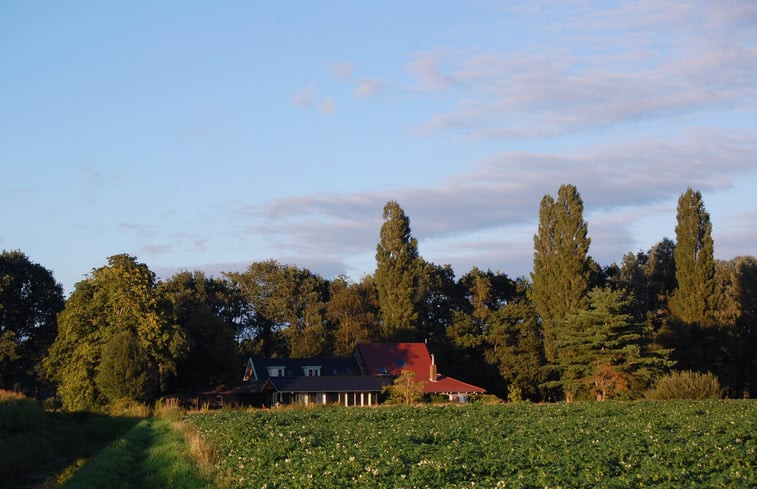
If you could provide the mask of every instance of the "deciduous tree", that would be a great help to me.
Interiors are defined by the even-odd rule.
[[[410,221],[396,201],[390,201],[385,206],[383,212],[383,222],[380,233],[380,240],[377,246],[376,257],[377,267],[374,275],[379,299],[383,338],[388,341],[413,340],[417,335],[418,308],[417,310],[419,256],[417,248],[417,240],[411,236]]]
[[[170,302],[174,321],[180,326],[186,337],[188,351],[185,357],[178,360],[177,365],[176,388],[181,391],[204,389],[237,380],[242,369],[238,356],[238,347],[235,335],[239,330],[240,312],[243,308],[237,301],[236,292],[228,281],[220,279],[207,277],[200,271],[191,272],[185,271],[176,274],[168,280],[159,285],[160,293]]]
[[[402,370],[400,374],[391,385],[384,387],[389,394],[389,398],[390,402],[394,402],[406,404],[412,404],[418,402],[423,398],[425,385],[425,381],[416,381],[414,372],[410,370]]]
[[[328,298],[328,284],[324,279],[306,269],[301,269],[292,265],[283,265],[274,260],[252,263],[245,273],[230,273],[226,275],[240,288],[243,297],[250,303],[252,317],[258,330],[255,341],[268,343],[265,347],[258,350],[264,355],[283,354],[294,357],[312,357],[329,353],[328,334],[325,315]],[[281,351],[280,345],[282,338],[286,346],[285,351]]]
[[[93,270],[89,277],[77,284],[59,317],[59,332],[44,363],[50,377],[58,383],[58,392],[65,408],[70,410],[97,409],[108,404],[110,398],[102,392],[96,380],[102,365],[105,348],[114,337],[127,333],[135,338],[148,366],[149,381],[143,386],[156,386],[155,390],[141,393],[139,399],[149,399],[167,388],[169,379],[176,373],[176,361],[186,352],[186,339],[180,327],[171,320],[170,307],[158,292],[155,276],[146,265],[138,262],[135,257],[122,254],[108,258],[108,265]],[[116,342],[117,347],[123,347],[122,343]]]
[[[679,197],[677,215],[675,258],[677,287],[670,301],[671,310],[675,316],[685,324],[707,326],[713,323],[715,283],[714,278],[715,272],[713,242],[711,235],[712,227],[709,215],[705,209],[701,193],[690,188]]]
[[[547,360],[553,362],[558,358],[555,343],[559,340],[555,325],[569,314],[586,308],[587,302],[586,297],[590,273],[588,225],[583,218],[583,202],[576,188],[571,185],[562,185],[558,191],[557,200],[547,195],[541,200],[538,231],[534,238],[534,259],[532,277],[531,297],[543,327],[545,351]]]
[[[334,331],[333,353],[337,356],[351,356],[357,343],[377,341],[379,332],[378,320],[379,312],[377,292],[371,276],[365,276],[361,282],[351,283],[344,278],[338,278],[330,282],[330,299],[328,303],[326,315],[329,321],[335,324]]]
[[[63,308],[63,291],[61,285],[56,282],[51,271],[32,261],[21,251],[4,251],[0,255],[0,388],[10,389],[19,388],[31,389],[39,384],[44,378],[39,373],[40,362],[57,335],[57,315]]]

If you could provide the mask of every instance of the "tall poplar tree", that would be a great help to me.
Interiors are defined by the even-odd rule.
[[[715,267],[711,224],[709,215],[705,209],[701,193],[688,188],[679,198],[677,212],[675,260],[677,288],[670,300],[671,312],[685,324],[710,325],[714,319],[715,273]]]
[[[569,314],[587,307],[586,295],[589,287],[590,263],[588,252],[590,241],[587,222],[583,218],[583,202],[575,186],[564,184],[559,188],[556,200],[548,194],[541,200],[538,231],[534,238],[534,264],[531,276],[533,283],[530,294],[544,331],[544,343],[546,359],[550,362],[554,362],[558,355],[556,344],[558,323]]]
[[[383,336],[385,340],[405,340],[416,339],[418,312],[417,305],[419,256],[417,248],[417,240],[411,236],[410,221],[396,201],[388,201],[383,210],[383,222],[380,233],[380,241],[377,246],[376,257],[377,267],[375,273],[375,281],[378,293]]]

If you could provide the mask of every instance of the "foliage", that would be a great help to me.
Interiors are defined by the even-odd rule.
[[[751,386],[755,386],[757,382],[757,357],[754,353],[757,349],[757,283],[757,260],[753,257],[738,257],[728,261],[716,261],[716,286],[715,303],[716,337],[709,342],[711,356],[706,360],[707,367],[715,373],[732,396],[741,396]]]
[[[545,364],[542,330],[531,302],[527,300],[528,283],[522,278],[516,281],[516,292],[512,299],[498,308],[490,318],[489,334],[485,337],[486,345],[484,353],[486,360],[497,368],[502,379],[509,383],[508,394],[511,387],[518,387],[522,397],[533,400],[542,400],[542,393],[539,387],[545,380],[543,365]]]
[[[719,398],[721,394],[721,388],[717,377],[708,372],[704,373],[688,371],[674,371],[658,379],[655,385],[647,394],[648,399],[661,400],[690,399],[699,400]]]
[[[589,292],[590,309],[575,312],[558,324],[558,359],[554,366],[561,373],[559,382],[568,400],[572,400],[582,388],[588,387],[590,394],[599,401],[630,389],[633,377],[637,379],[636,384],[644,384],[661,372],[672,365],[667,359],[668,351],[649,351],[642,342],[641,327],[627,311],[631,301],[623,292],[607,288],[596,288]]]
[[[256,341],[265,343],[257,348],[261,355],[272,356],[279,354],[294,357],[312,357],[328,354],[328,334],[325,317],[328,298],[328,283],[321,277],[305,269],[301,269],[292,265],[282,265],[274,260],[252,263],[245,273],[232,273],[226,274],[240,290],[243,297],[249,304],[257,333]]]
[[[696,324],[707,326],[713,322],[715,285],[714,278],[715,270],[713,253],[712,226],[709,215],[705,209],[701,193],[690,188],[679,197],[677,215],[675,256],[677,288],[672,296],[670,304],[672,312],[685,324]]]
[[[424,397],[424,388],[426,383],[423,381],[416,381],[414,372],[410,370],[402,370],[400,375],[394,381],[391,385],[385,386],[385,390],[389,395],[388,401],[391,403],[412,404],[419,402]]]
[[[39,264],[32,263],[26,255],[19,251],[3,251],[0,255],[0,388],[16,388],[23,387],[27,389],[38,386],[43,379],[38,374],[40,362],[55,338],[57,331],[56,315],[63,309],[63,291],[61,285],[55,281],[51,271],[46,269]]]
[[[386,341],[399,341],[416,340],[418,313],[417,307],[418,289],[418,275],[420,263],[417,247],[417,240],[411,236],[410,221],[396,201],[389,201],[383,209],[383,222],[380,233],[380,239],[376,251],[376,262],[375,281],[379,299],[382,329],[382,338]]]
[[[175,374],[176,362],[185,352],[186,340],[179,326],[171,322],[168,307],[157,289],[154,275],[146,265],[137,262],[135,258],[127,255],[117,255],[108,258],[108,265],[94,270],[90,276],[77,284],[59,317],[59,333],[45,360],[45,366],[50,377],[58,382],[58,392],[65,408],[71,410],[103,409],[111,399],[101,391],[97,381],[106,347],[114,337],[128,333],[135,337],[144,363],[139,372],[147,372],[150,378],[141,385],[146,389],[138,394],[138,399],[149,400],[167,387],[170,377]]]
[[[236,288],[227,280],[207,278],[202,272],[180,272],[159,286],[160,291],[172,305],[173,319],[182,328],[187,340],[188,351],[185,357],[178,359],[177,364],[176,389],[180,391],[190,391],[212,387],[237,380],[239,373],[238,345],[236,340],[241,337],[246,319],[246,307],[239,303],[241,296]]]
[[[360,283],[350,283],[344,278],[338,278],[330,282],[329,286],[330,294],[326,315],[327,319],[335,324],[333,344],[333,353],[337,356],[351,356],[357,343],[374,341],[378,339],[378,325],[379,309],[377,292],[371,276],[366,276]]]
[[[757,404],[753,401],[679,402],[658,403],[646,402],[535,405],[530,403],[454,406],[395,406],[376,409],[340,408],[324,409],[194,413],[186,418],[218,450],[218,471],[227,472],[234,488],[314,487],[439,488],[481,487],[703,487],[722,488],[749,487],[757,477],[753,461],[757,455]]]
[[[135,335],[129,331],[125,330],[113,336],[103,348],[102,359],[94,381],[99,390],[111,404],[122,399],[141,401],[147,401],[150,394],[154,391],[156,386],[152,383],[157,379],[152,373],[156,368],[147,354],[141,347]]]
[[[435,350],[444,349],[447,345],[446,330],[452,321],[453,315],[459,305],[459,287],[455,280],[455,273],[450,265],[438,265],[419,259],[419,268],[417,302],[418,312],[417,339],[426,341],[431,349]]]
[[[557,199],[545,194],[540,206],[538,231],[534,238],[534,260],[532,278],[531,298],[544,330],[544,343],[546,358],[549,362],[554,362],[558,357],[556,343],[561,340],[556,329],[556,324],[568,315],[586,307],[586,294],[589,288],[590,262],[588,255],[590,241],[587,224],[583,217],[583,202],[576,188],[571,185],[563,185],[559,188]]]

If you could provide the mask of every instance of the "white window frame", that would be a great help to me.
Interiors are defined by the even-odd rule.
[[[268,366],[267,369],[269,377],[284,377],[285,375],[285,367],[281,366]]]
[[[321,366],[304,366],[302,367],[303,371],[303,375],[306,376],[321,376]]]

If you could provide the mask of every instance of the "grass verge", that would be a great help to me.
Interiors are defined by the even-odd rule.
[[[62,470],[89,457],[115,438],[119,437],[137,423],[138,419],[127,417],[115,417],[89,413],[66,413],[46,412],[32,400],[21,397],[4,396],[0,401],[0,488],[13,487],[35,487]]]
[[[68,489],[99,487],[120,488],[181,488],[188,489],[209,487],[212,479],[210,472],[203,472],[196,464],[189,452],[183,435],[173,429],[171,420],[164,418],[150,418],[141,421],[121,438],[101,451],[60,487]]]

